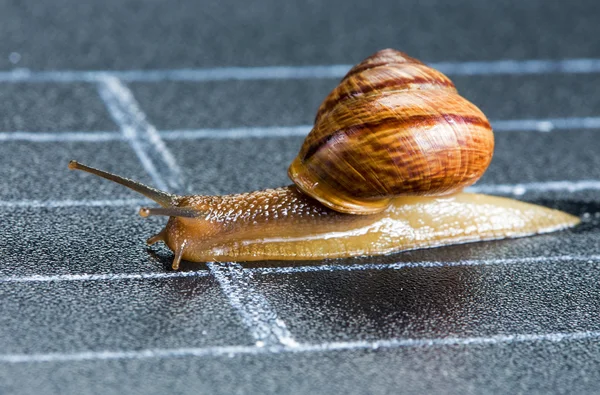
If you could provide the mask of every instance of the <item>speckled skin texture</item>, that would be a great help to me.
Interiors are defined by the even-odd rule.
[[[182,197],[177,207],[191,207],[199,212],[198,218],[171,217],[166,227],[153,242],[162,239],[177,254],[172,267],[177,269],[181,258],[192,261],[312,260],[386,254],[399,251],[486,240],[523,236],[563,229],[579,223],[578,218],[559,211],[510,199],[483,195],[462,193],[447,197],[404,197],[393,199],[390,206],[383,212],[367,216],[338,213],[323,206],[291,186],[236,195]]]
[[[149,246],[163,240],[175,254],[171,268],[178,270],[182,259],[198,262],[248,261],[265,260],[313,260],[380,255],[409,250],[478,241],[524,236],[564,229],[579,223],[579,219],[562,212],[509,199],[483,195],[460,193],[445,197],[405,196],[391,199],[387,208],[383,211],[368,215],[347,214],[332,210],[300,191],[296,185],[232,195],[205,195],[177,196],[152,188],[140,183],[108,172],[84,165],[72,160],[67,167],[87,172],[129,188],[157,202],[162,208],[142,208],[139,213],[144,217],[151,215],[162,215],[171,217],[165,228],[147,240]]]
[[[318,110],[314,127],[304,142],[299,154],[289,168],[289,176],[299,188],[325,205],[338,211],[357,214],[375,213],[384,209],[393,196],[437,196],[457,192],[477,181],[489,166],[494,148],[494,140],[491,127],[485,115],[473,104],[458,94],[454,85],[446,76],[399,51],[387,49],[376,53],[354,67],[325,99]]]

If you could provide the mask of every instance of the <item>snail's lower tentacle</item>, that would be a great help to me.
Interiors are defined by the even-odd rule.
[[[183,241],[181,244],[176,247],[175,252],[174,261],[173,259],[172,268],[174,270],[178,270],[180,265],[180,262],[182,258],[185,247],[187,243],[187,241]]]
[[[152,245],[160,241],[166,241],[166,233],[164,228],[162,231],[155,235],[154,235],[147,239],[146,243],[148,244],[146,245]]]

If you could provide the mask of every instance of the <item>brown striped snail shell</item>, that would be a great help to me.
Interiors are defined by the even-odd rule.
[[[288,174],[299,189],[334,210],[346,213],[367,214],[378,212],[386,208],[394,196],[434,196],[454,193],[476,182],[486,170],[492,158],[494,143],[492,129],[485,115],[473,104],[459,95],[453,83],[442,73],[399,51],[387,49],[378,52],[352,68],[339,84],[327,97],[318,109],[314,127],[304,142],[299,154],[290,166]]]

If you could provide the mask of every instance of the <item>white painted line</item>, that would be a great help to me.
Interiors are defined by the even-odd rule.
[[[223,292],[231,304],[237,311],[259,346],[284,345],[294,348],[297,344],[285,324],[271,307],[267,299],[255,289],[251,283],[252,274],[244,270],[239,263],[206,263],[211,273],[219,283]]]
[[[255,67],[229,67],[186,69],[145,70],[132,70],[76,71],[72,70],[56,71],[34,71],[27,69],[18,69],[11,71],[0,72],[0,82],[52,82],[61,83],[84,82],[96,82],[107,77],[114,77],[127,82],[191,81],[207,81],[242,80],[274,80],[297,79],[330,78],[338,78],[346,74],[352,65],[316,65],[314,66],[277,66]]]
[[[574,117],[570,118],[558,118],[536,119],[508,120],[500,120],[492,121],[492,124],[494,131],[528,131],[549,132],[554,130],[575,129],[600,129],[600,117]]]
[[[140,199],[117,199],[95,200],[71,200],[67,199],[65,200],[33,200],[11,201],[0,201],[0,208],[51,208],[74,207],[113,207],[139,205],[146,205],[152,200]]]
[[[159,136],[167,140],[223,139],[234,139],[280,137],[304,137],[312,130],[312,125],[297,125],[295,126],[275,126],[255,127],[219,128],[168,130],[159,131]],[[600,129],[600,117],[575,117],[571,118],[560,118],[509,120],[496,120],[491,122],[495,132],[525,131],[548,132],[556,130],[587,129]],[[123,135],[115,132],[100,131],[96,132],[30,132],[15,131],[11,132],[0,132],[0,141],[60,142],[65,141],[100,142],[124,139]]]
[[[516,184],[478,185],[467,188],[467,192],[495,194],[502,194],[518,196],[533,192],[567,192],[572,193],[589,190],[592,191],[600,190],[600,181],[596,180],[582,180],[580,181],[553,181]],[[91,207],[141,205],[148,204],[149,200],[139,199],[117,199],[95,200],[32,200],[10,201],[0,201],[0,209],[5,208],[49,208],[72,207]]]
[[[139,273],[124,273],[102,274],[74,274],[52,275],[11,276],[0,277],[0,283],[26,283],[49,282],[82,281],[109,281],[132,280],[170,279],[173,278],[204,277],[210,274],[206,271],[180,271],[178,272]]]
[[[426,339],[397,339],[373,341],[360,341],[334,342],[315,345],[300,345],[297,350],[288,350],[294,352],[305,352],[338,351],[347,350],[399,348],[404,347],[429,347],[452,346],[456,345],[461,346],[531,342],[539,342],[543,341],[550,342],[574,341],[588,339],[600,338],[600,331],[581,331],[579,332],[565,333],[565,332],[542,334],[511,334],[476,337],[453,337]]]
[[[401,262],[381,264],[330,264],[310,266],[303,266],[243,268],[238,264],[234,264],[229,267],[224,267],[214,263],[207,263],[212,273],[217,279],[234,307],[239,310],[249,326],[254,325],[254,319],[263,320],[258,324],[265,326],[264,322],[271,320],[274,315],[266,299],[262,296],[251,286],[250,281],[253,275],[269,275],[303,273],[317,272],[399,270],[409,268],[432,268],[497,265],[531,264],[540,263],[573,262],[582,262],[591,264],[600,261],[600,255],[564,255],[548,257],[533,257],[452,261],[429,261]],[[154,279],[204,276],[209,274],[205,271],[196,271],[184,272],[180,271],[159,273],[93,274],[42,275],[20,276],[10,276],[0,277],[0,283],[52,282],[73,281],[105,281],[135,279]],[[287,343],[286,337],[290,336],[283,323],[276,322],[276,326],[282,324],[282,328],[276,328],[273,332]],[[262,328],[263,333],[271,330]],[[247,300],[251,301],[246,305]]]
[[[29,82],[27,83],[40,82],[69,83],[80,82],[96,82],[106,77],[113,76],[117,73],[110,71],[79,71],[75,70],[51,71],[37,71],[24,68],[17,68],[10,71],[0,71],[0,82]]]
[[[302,137],[306,136],[313,127],[309,125],[298,125],[300,126],[249,127],[245,127],[222,129],[215,128],[211,129],[171,130],[159,132],[164,139],[173,140],[215,139],[238,139],[253,138],[276,137],[293,137],[297,136]]]
[[[216,128],[180,130],[167,130],[159,132],[164,139],[171,140],[220,139],[233,139],[279,137],[283,138],[288,137],[304,137],[312,130],[312,125],[298,125],[293,126],[251,127],[226,128],[222,129]],[[525,119],[519,120],[497,120],[491,122],[495,132],[524,131],[549,132],[554,130],[587,129],[600,129],[600,117],[576,117],[570,118]]]
[[[199,81],[252,80],[274,80],[340,78],[344,76],[353,65],[338,64],[336,65],[283,66],[249,67],[229,67],[190,69],[140,71],[121,71],[117,73],[119,77],[126,81],[141,81],[148,82],[171,81]]]
[[[529,264],[574,261],[591,263],[600,261],[600,255],[590,255],[586,256],[572,255],[562,255],[564,256],[511,258],[503,259],[489,259],[453,261],[430,261],[402,262],[382,264],[348,264],[344,265],[336,264],[332,264],[309,266],[272,267],[258,268],[248,268],[243,270],[262,275],[320,272],[349,271],[386,270],[399,270],[409,268],[459,267],[468,266],[497,265]]]
[[[519,196],[532,192],[569,192],[571,193],[589,190],[593,191],[600,190],[600,181],[596,180],[581,180],[579,181],[552,181],[536,182],[517,184],[480,185],[473,186],[466,189],[469,192],[492,194],[503,194]]]
[[[129,351],[92,351],[72,353],[16,354],[0,354],[0,363],[41,363],[131,359],[135,360],[148,359],[160,359],[194,357],[205,358],[225,356],[232,357],[243,355],[252,355],[290,353],[302,353],[344,351],[381,350],[403,348],[414,348],[460,346],[496,345],[516,343],[545,342],[554,343],[587,340],[594,340],[600,338],[600,331],[580,331],[576,332],[563,332],[540,334],[504,334],[476,337],[414,338],[381,340],[373,341],[357,341],[331,342],[319,344],[297,344],[293,346],[282,345],[264,346],[232,346],[193,348],[153,349]]]
[[[225,346],[221,347],[189,348],[163,349],[153,349],[130,351],[94,351],[71,353],[22,354],[0,354],[0,363],[28,363],[61,362],[91,361],[104,360],[139,359],[157,359],[187,357],[193,356],[198,357],[234,356],[248,354],[257,354],[266,352],[268,348],[260,348],[256,346]]]
[[[258,80],[310,79],[337,78],[343,77],[352,66],[348,64],[330,65],[241,67],[228,67],[189,69],[151,70],[130,70],[77,71],[73,70],[53,71],[34,71],[27,69],[18,69],[0,72],[0,82],[52,82],[61,83],[84,82],[96,82],[108,77],[113,77],[129,82],[190,81]],[[455,62],[434,62],[428,64],[446,74],[471,76],[512,75],[563,73],[575,74],[600,72],[600,59],[590,58],[551,60],[547,59],[533,60],[510,60]]]
[[[17,131],[15,132],[0,132],[0,141],[19,141],[42,142],[102,142],[119,140],[123,140],[123,136],[121,134],[114,132],[106,132],[102,131],[96,132],[25,132]]]
[[[119,79],[112,77],[106,77],[98,81],[98,91],[114,121],[118,124],[125,138],[129,142],[145,169],[149,173],[158,189],[168,191],[170,186],[175,192],[181,191],[183,186],[182,173],[177,164],[174,157],[163,142],[156,128],[147,121],[146,116],[140,108],[132,93]]]
[[[470,76],[479,75],[483,76],[488,75],[517,75],[540,74],[562,73],[567,74],[592,73],[600,72],[600,59],[588,58],[574,59],[550,60],[546,59],[532,60],[509,60],[487,61],[453,62],[449,62],[431,63],[431,66],[449,75],[461,75]]]

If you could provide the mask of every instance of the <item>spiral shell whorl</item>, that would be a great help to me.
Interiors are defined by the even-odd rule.
[[[394,196],[407,195],[443,195],[458,191],[472,184],[480,178],[490,163],[494,145],[491,127],[485,115],[474,105],[458,94],[452,82],[443,74],[400,52],[388,49],[380,51],[352,68],[319,107],[314,126],[289,170],[290,177],[301,190],[337,211],[359,214],[368,214],[383,210]]]

